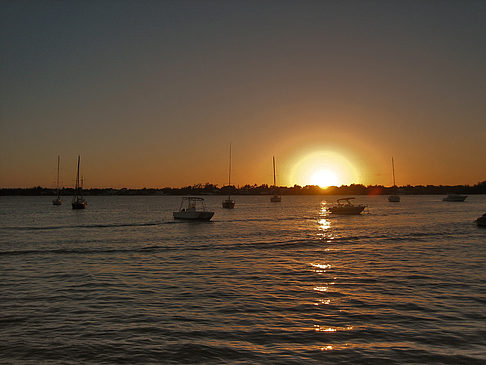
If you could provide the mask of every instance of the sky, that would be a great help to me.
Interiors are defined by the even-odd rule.
[[[336,185],[355,183],[393,185],[391,158],[394,158],[397,185],[440,185],[473,184],[486,179],[486,1],[200,1],[114,1],[5,1],[0,2],[0,187],[56,186],[57,156],[61,156],[61,185],[73,186],[77,156],[81,155],[81,171],[86,187],[177,187],[209,182],[221,186],[228,183],[229,144],[232,148],[232,185],[273,184],[272,156],[277,160],[277,185],[311,184]]]

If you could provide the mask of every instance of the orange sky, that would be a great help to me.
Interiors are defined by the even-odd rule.
[[[233,145],[233,183],[237,185],[272,183],[272,155],[276,156],[279,185],[305,184],[314,165],[333,170],[343,184],[355,183],[392,185],[391,156],[395,158],[397,184],[473,184],[486,179],[486,110],[483,105],[486,98],[486,49],[485,3],[473,2],[433,2],[270,2],[140,2],[122,1],[89,3],[17,2],[1,3],[0,22],[1,46],[4,59],[0,65],[0,187],[55,186],[57,154],[61,155],[61,178],[64,186],[74,185],[76,155],[81,154],[81,165],[86,187],[149,187],[182,186],[208,182],[222,185],[227,182],[228,146]]]

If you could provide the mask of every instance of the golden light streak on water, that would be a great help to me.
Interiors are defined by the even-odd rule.
[[[354,327],[353,326],[339,327],[327,327],[318,325],[314,325],[314,330],[317,332],[331,332],[346,331],[350,331],[354,329]]]
[[[331,268],[331,265],[329,264],[323,264],[311,263],[311,267],[312,266],[319,269],[326,270]]]

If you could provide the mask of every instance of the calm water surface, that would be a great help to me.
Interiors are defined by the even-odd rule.
[[[220,208],[223,197],[207,196],[207,205],[216,212],[212,223],[174,223],[171,212],[179,206],[180,197],[88,197],[88,210],[72,211],[68,196],[64,207],[51,206],[51,197],[0,197],[0,363],[98,363],[351,363],[390,364],[397,363],[484,364],[486,360],[486,229],[477,228],[472,221],[486,212],[486,196],[471,196],[463,203],[443,203],[440,196],[404,196],[401,203],[389,203],[384,196],[356,198],[370,207],[363,216],[327,217],[326,202],[336,198],[313,196],[303,197],[283,196],[282,203],[270,203],[268,196],[236,197],[237,205],[233,211]]]

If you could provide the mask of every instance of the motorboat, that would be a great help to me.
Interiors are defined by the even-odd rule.
[[[443,198],[443,201],[454,202],[464,202],[467,197],[467,195],[454,194],[450,194]]]
[[[213,216],[215,212],[207,211],[205,206],[204,199],[199,197],[183,197],[178,211],[173,212],[174,219],[188,220],[199,221],[209,221]]]
[[[85,209],[87,206],[87,201],[83,198],[82,193],[82,187],[80,183],[79,174],[80,161],[80,157],[78,154],[77,172],[76,179],[75,194],[72,201],[72,209]]]
[[[477,225],[478,226],[482,227],[486,227],[486,213],[484,214],[480,217],[475,220],[475,221]]]
[[[356,198],[351,197],[349,198],[344,198],[338,199],[336,204],[329,208],[328,209],[331,214],[346,215],[358,215],[362,213],[362,212],[366,207],[367,206],[361,204],[357,205],[353,205],[350,201]]]

